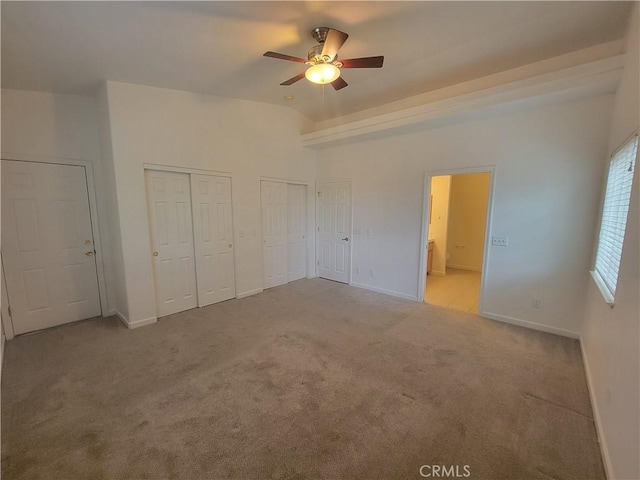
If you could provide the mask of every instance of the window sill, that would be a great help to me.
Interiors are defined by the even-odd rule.
[[[599,290],[606,304],[610,306],[610,308],[614,308],[614,298],[611,294],[598,273],[594,270],[589,272]]]

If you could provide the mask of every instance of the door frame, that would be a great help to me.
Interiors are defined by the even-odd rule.
[[[354,182],[350,179],[346,179],[342,180],[320,180],[316,181],[316,191],[314,196],[316,208],[315,249],[315,277],[319,277],[319,261],[320,251],[318,243],[319,243],[319,233],[320,205],[316,198],[319,198],[320,190],[320,185],[330,183],[350,183],[350,197],[351,208],[349,213],[351,218],[349,235],[350,241],[348,246],[349,250],[349,266],[348,285],[351,285],[353,280],[353,251],[354,237],[353,233],[354,229],[353,221],[354,215]]]
[[[175,173],[185,173],[189,175],[191,189],[191,174],[213,176],[230,178],[231,205],[232,217],[232,242],[234,246],[233,253],[234,276],[235,298],[241,298],[238,294],[238,283],[236,251],[237,243],[237,236],[235,230],[235,208],[233,182],[233,176],[231,172],[226,172],[203,169],[150,163],[143,163],[143,175],[145,170],[159,171]],[[156,292],[155,275],[153,277],[154,293]],[[196,262],[195,253],[195,236],[194,239],[194,267]],[[149,237],[149,251],[151,251],[151,237]],[[201,308],[199,298],[197,298],[198,306],[195,308]],[[196,276],[196,293],[197,291],[197,274]],[[191,210],[193,218],[193,204]],[[147,212],[147,221],[149,221],[149,217]],[[145,197],[146,195],[146,183],[145,185]],[[157,316],[157,307],[156,309],[156,318]]]
[[[262,260],[261,264],[262,274],[262,288],[248,292],[244,294],[240,298],[264,291],[264,264],[265,260],[264,255],[264,250],[263,241],[264,243],[263,230],[262,191],[262,181],[278,182],[288,184],[303,185],[307,187],[307,205],[306,209],[307,223],[307,236],[306,240],[307,260],[306,270],[307,272],[306,278],[312,278],[308,263],[311,257],[310,252],[310,242],[309,228],[311,224],[310,220],[311,216],[309,215],[311,206],[309,201],[310,183],[308,180],[303,180],[287,179],[280,177],[260,176],[258,179],[258,210],[260,213],[259,230],[260,236],[261,256]]]
[[[103,215],[106,221],[106,212],[99,213],[96,197],[96,183],[95,178],[96,172],[92,162],[86,160],[58,157],[37,156],[11,153],[2,153],[0,156],[2,160],[49,164],[84,167],[87,186],[87,193],[89,205],[90,218],[94,244],[98,287],[100,300],[101,315],[113,313],[109,310],[104,269],[104,262],[102,252],[102,245],[101,234],[99,226],[99,216]],[[13,326],[7,313],[6,318],[3,314],[2,322],[5,329],[5,334],[7,339],[12,339],[14,336]],[[11,299],[7,291],[9,305]]]
[[[486,285],[486,277],[490,252],[492,216],[496,170],[496,166],[490,165],[491,166],[468,167],[464,168],[440,170],[425,172],[424,176],[423,197],[423,205],[420,250],[419,254],[420,262],[417,298],[419,302],[424,303],[425,297],[425,289],[427,284],[426,265],[427,257],[429,218],[429,214],[431,206],[431,179],[436,176],[455,175],[477,173],[490,173],[489,195],[487,203],[487,212],[485,226],[485,237],[484,242],[480,292],[478,307],[478,315],[484,315],[484,301]]]

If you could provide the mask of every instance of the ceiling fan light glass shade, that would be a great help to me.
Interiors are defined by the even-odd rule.
[[[334,65],[327,63],[321,63],[312,66],[307,69],[305,73],[305,77],[311,82],[317,84],[327,84],[332,82],[340,76],[340,72],[339,68]]]

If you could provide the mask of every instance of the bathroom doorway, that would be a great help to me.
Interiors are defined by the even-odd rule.
[[[421,269],[424,273],[424,287],[420,295],[426,303],[478,314],[481,310],[481,298],[489,220],[492,179],[492,170],[430,175],[427,179],[428,193],[428,206],[424,232],[425,244],[424,265]]]

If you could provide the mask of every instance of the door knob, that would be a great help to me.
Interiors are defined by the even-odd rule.
[[[229,249],[232,248],[233,244],[232,246],[232,243],[229,243],[228,246]]]
[[[153,251],[152,255],[155,257],[157,257],[159,255],[158,251]]]
[[[91,251],[88,251],[84,253],[86,254],[84,255],[88,256],[92,256],[95,254]]]
[[[341,240],[345,241],[349,241],[349,239],[350,238],[346,237]]]

